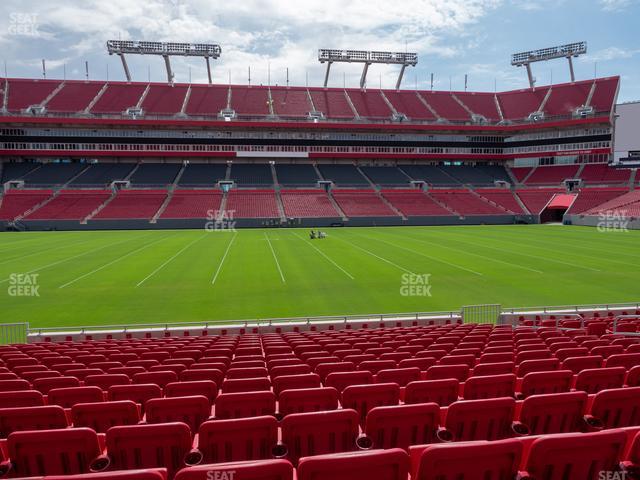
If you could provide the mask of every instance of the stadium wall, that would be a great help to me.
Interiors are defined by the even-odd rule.
[[[587,226],[605,230],[640,230],[640,218],[621,219],[621,220],[616,219],[614,220],[595,215],[584,216],[582,215],[566,215],[564,219],[564,224],[568,225]]]

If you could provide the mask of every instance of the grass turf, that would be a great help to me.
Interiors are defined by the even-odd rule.
[[[640,232],[600,232],[594,228],[557,226],[474,226],[466,227],[422,227],[327,229],[327,239],[310,241],[306,229],[240,230],[236,232],[166,231],[45,232],[7,233],[0,236],[0,306],[3,322],[28,321],[32,327],[124,324],[403,312],[459,309],[462,305],[497,303],[510,307],[639,301],[640,267]],[[37,273],[38,296],[9,296],[12,274]],[[411,274],[429,274],[430,295],[401,295],[402,284],[415,279]]]

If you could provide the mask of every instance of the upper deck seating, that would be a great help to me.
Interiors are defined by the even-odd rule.
[[[226,178],[227,164],[206,164],[190,163],[185,168],[178,182],[180,186],[207,186],[212,187],[216,185],[218,181],[223,180]]]
[[[316,111],[323,113],[326,118],[338,120],[352,120],[355,116],[346,98],[344,90],[313,89],[310,87],[309,91]]]
[[[146,88],[146,84],[109,83],[106,89],[90,110],[91,113],[98,114],[121,114],[128,109],[137,105]]]
[[[401,113],[407,116],[410,120],[417,121],[435,121],[436,117],[420,99],[415,91],[389,90],[385,90],[384,94],[394,107],[398,113]]]
[[[148,185],[153,186],[168,185],[174,182],[177,175],[183,166],[177,163],[155,164],[150,163],[144,164],[143,162],[131,176],[129,179],[133,185]]]
[[[319,179],[313,165],[305,164],[276,164],[275,166],[277,179],[279,184],[287,186],[316,186]]]
[[[230,179],[234,181],[241,186],[248,186],[273,185],[274,181],[270,165],[266,164],[251,164],[233,163],[231,168]]]
[[[61,80],[27,79],[8,79],[8,92],[7,109],[11,112],[20,112],[33,105],[40,105],[60,84]]]
[[[306,88],[294,87],[285,88],[279,87],[270,87],[273,104],[274,113],[280,117],[287,118],[307,118],[312,109],[308,97]]]
[[[64,87],[53,96],[46,106],[47,111],[54,112],[74,113],[84,111],[102,88],[104,84],[97,82],[89,82],[65,81]]]
[[[135,166],[135,163],[100,163],[96,164],[92,164],[78,176],[70,182],[69,186],[106,186],[117,180],[124,180]]]
[[[396,186],[405,186],[409,183],[410,179],[408,176],[396,167],[374,167],[364,166],[360,168],[364,174],[375,184],[379,185]]]
[[[363,177],[354,165],[319,164],[318,167],[322,175],[325,180],[330,180],[341,186],[352,186],[369,185],[367,179]]]
[[[145,114],[168,115],[176,115],[180,112],[186,96],[188,87],[184,85],[151,84],[141,106]]]
[[[188,101],[184,112],[189,115],[217,116],[223,110],[227,108],[228,93],[229,88],[225,86],[213,85],[192,85]]]

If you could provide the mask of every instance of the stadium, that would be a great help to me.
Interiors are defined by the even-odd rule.
[[[583,62],[594,46],[581,41],[511,54],[508,68],[520,74],[504,88],[469,88],[466,73],[462,89],[412,77],[428,47],[365,50],[317,46],[316,72],[304,82],[272,82],[271,64],[261,84],[249,65],[247,81],[221,81],[218,66],[244,62],[252,48],[236,39],[260,23],[252,12],[245,31],[235,23],[226,43],[201,42],[201,37],[101,39],[100,52],[122,70],[92,78],[88,61],[68,78],[59,61],[15,62],[20,74],[0,77],[0,367],[0,478],[87,480],[613,480],[640,478],[640,159],[640,103],[628,100],[635,87],[631,71],[585,77]],[[6,8],[12,45],[34,43],[44,57],[57,36],[96,28],[86,17],[47,18],[42,36],[31,15]],[[543,82],[534,75],[546,65],[560,65],[568,80]],[[163,66],[145,81],[138,81],[141,57]],[[637,11],[632,2],[600,2],[620,15]],[[176,11],[173,22],[190,20],[179,0],[163,5]],[[207,72],[201,81],[192,81],[191,67]],[[166,21],[159,10],[150,16],[161,25]],[[421,7],[437,8],[438,0],[420,2]]]

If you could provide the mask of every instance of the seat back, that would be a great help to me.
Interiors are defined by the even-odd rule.
[[[97,435],[93,430],[86,428],[75,428],[71,429],[63,429],[17,432],[10,434],[7,441],[7,446],[13,469],[12,475],[16,477],[24,477],[50,475],[67,475],[88,473],[92,462],[101,453]]]
[[[591,415],[597,418],[603,423],[605,428],[615,428],[636,426],[640,425],[640,387],[630,387],[628,388],[621,388],[602,390],[595,395],[590,411]]]
[[[518,377],[524,377],[527,373],[534,372],[547,371],[558,370],[560,365],[560,361],[556,358],[547,358],[545,359],[541,359],[527,360],[523,361],[518,365],[516,373]]]
[[[415,471],[411,473],[414,480],[446,480],[511,479],[516,478],[523,453],[523,444],[518,440],[512,439],[489,442],[479,442],[436,444],[424,447],[418,446],[410,448],[411,458],[417,457],[419,461],[413,462]]]
[[[449,365],[436,365],[429,368],[426,373],[426,380],[436,380],[441,379],[454,378],[460,382],[464,381],[468,378],[470,369],[468,365],[462,364],[453,364]]]
[[[525,469],[532,478],[543,478],[547,480],[563,480],[569,478],[589,480],[598,480],[602,478],[601,472],[612,472],[617,470],[618,463],[623,452],[627,438],[626,432],[618,430],[606,430],[601,432],[585,433],[574,433],[542,437],[535,440],[530,448]]]
[[[495,399],[467,400],[455,402],[448,407],[446,418],[446,427],[453,435],[455,441],[490,440],[504,439],[512,435],[511,425],[513,421],[515,406],[515,400],[511,398],[499,398]]]
[[[211,414],[211,408],[209,400],[200,394],[195,396],[160,398],[156,398],[148,400],[145,405],[146,417],[146,422],[151,423],[182,422],[188,425],[193,433],[196,433],[201,423],[207,420]]]
[[[256,417],[208,421],[203,423],[198,432],[198,448],[203,455],[202,463],[213,463],[271,459],[273,455],[273,450],[278,441],[278,421],[272,416],[260,416]]]
[[[378,383],[380,384],[362,385],[355,385],[346,387],[342,392],[341,401],[342,407],[352,409],[358,412],[360,419],[360,423],[363,425],[368,412],[373,408],[380,406],[398,405],[400,398],[400,387],[394,383]]]
[[[280,415],[283,416],[294,413],[301,413],[319,411],[334,410],[338,408],[339,394],[335,388],[331,387],[316,388],[289,390],[283,391],[280,395],[278,405]]]
[[[300,457],[352,451],[356,449],[356,441],[359,431],[359,416],[355,410],[346,409],[332,411],[292,414],[285,417],[281,423],[282,431],[282,440],[288,451],[288,457],[295,465]]]
[[[562,363],[561,367],[562,369],[571,370],[574,374],[578,374],[581,371],[587,369],[592,369],[601,368],[603,359],[600,355],[590,355],[588,356],[579,356],[566,358]]]
[[[221,391],[224,393],[236,393],[260,391],[271,391],[271,383],[268,378],[260,377],[261,378],[237,379],[227,379],[223,381]]]
[[[377,373],[375,379],[377,383],[396,383],[401,387],[405,387],[409,383],[413,381],[419,381],[421,378],[421,370],[417,367],[406,367],[404,368],[397,368],[381,370]]]
[[[191,448],[192,444],[191,431],[185,423],[166,423],[164,424],[145,424],[125,426],[116,426],[109,429],[106,435],[107,453],[111,461],[111,469],[120,470],[162,467],[167,468],[168,477],[172,478],[175,472],[184,466],[184,458]]]
[[[140,405],[143,413],[144,411],[144,406],[149,399],[162,397],[162,390],[158,385],[152,384],[139,384],[137,385],[116,385],[109,387],[108,396],[109,401],[126,400],[130,400]]]
[[[293,466],[286,460],[276,459],[274,460],[266,460],[239,462],[225,463],[197,466],[183,469],[176,474],[175,480],[209,480],[231,478],[230,472],[233,472],[233,478],[239,480],[293,480]]]
[[[44,397],[41,392],[34,390],[20,390],[18,391],[10,391],[0,392],[0,408],[26,407],[33,406],[40,406],[44,405]]]
[[[447,406],[458,400],[459,388],[459,382],[455,379],[443,379],[439,380],[428,380],[412,382],[407,385],[405,389],[405,398],[404,400],[406,404],[427,403],[433,402],[443,407]]]
[[[640,353],[625,353],[623,354],[615,354],[608,357],[605,362],[604,366],[607,367],[623,366],[628,370],[637,365],[640,365]]]
[[[533,395],[568,392],[570,391],[573,380],[573,373],[569,370],[554,370],[556,371],[531,372],[526,374],[522,380],[520,395],[524,398]]]
[[[588,398],[585,392],[576,391],[561,393],[529,396],[523,401],[520,414],[520,421],[529,427],[531,434],[541,434],[564,433],[579,431],[583,428],[583,418]]]
[[[580,371],[577,376],[575,384],[575,389],[590,393],[596,393],[601,390],[617,388],[623,388],[626,372],[623,366],[618,367],[587,369]]]
[[[80,387],[80,382],[78,378],[69,376],[70,377],[61,377],[43,378],[34,380],[33,385],[33,389],[40,391],[43,395],[47,395],[50,390],[57,388]]]
[[[218,419],[225,419],[273,415],[275,414],[276,406],[276,398],[274,393],[270,391],[256,391],[258,392],[235,393],[224,393],[219,395],[215,402],[215,417]]]
[[[95,386],[100,387],[104,391],[108,391],[109,387],[113,385],[129,385],[131,382],[130,378],[124,374],[101,374],[97,375],[89,375],[85,377],[84,381],[84,385],[89,386]]]
[[[74,427],[87,427],[92,429],[99,433],[105,433],[110,428],[114,426],[127,425],[135,425],[140,421],[140,417],[138,407],[133,401],[127,400],[116,401],[97,403],[85,403],[75,404],[71,410],[71,415]]]
[[[78,403],[89,403],[104,402],[104,395],[101,388],[94,386],[85,386],[83,387],[78,387],[56,388],[49,391],[48,396],[48,403],[51,405],[58,405],[64,408],[69,408]]]
[[[365,371],[343,372],[336,372],[328,374],[324,383],[324,386],[332,387],[336,388],[341,393],[347,386],[354,385],[361,385],[373,383],[373,376],[370,371],[363,370]]]
[[[174,382],[170,383],[165,386],[165,397],[175,397],[199,395],[204,396],[208,399],[210,403],[213,403],[217,395],[218,390],[215,382],[208,380],[203,380],[199,381],[188,381]]]
[[[272,380],[273,388],[274,393],[278,396],[285,390],[305,388],[317,388],[321,386],[320,375],[313,373],[308,374],[286,375],[277,377]]]
[[[490,398],[509,397],[513,397],[515,392],[516,376],[512,374],[507,374],[487,376],[473,376],[467,379],[465,383],[463,396],[465,400],[470,400]]]
[[[297,480],[352,480],[356,479],[379,480],[406,480],[409,472],[409,456],[402,450],[398,449],[382,450],[322,455],[305,458],[301,460],[297,469]]]
[[[402,405],[376,407],[370,410],[366,417],[366,421],[364,430],[373,442],[373,448],[399,448],[406,449],[411,445],[434,443],[438,441],[438,431],[440,423],[440,407],[434,403]]]
[[[60,429],[67,428],[68,424],[64,409],[56,405],[49,405],[47,406],[21,407],[15,408],[4,408],[0,409],[0,439],[7,438],[12,432],[21,431],[37,430]]]

